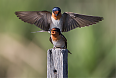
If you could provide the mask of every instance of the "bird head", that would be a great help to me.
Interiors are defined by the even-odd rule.
[[[53,14],[55,18],[56,17],[60,15],[61,15],[61,9],[58,7],[54,7],[52,10],[52,16]]]
[[[52,28],[50,33],[52,34],[50,35],[56,35],[57,36],[61,34],[60,29],[58,28]]]

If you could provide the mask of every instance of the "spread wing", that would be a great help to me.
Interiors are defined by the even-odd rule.
[[[42,29],[43,30],[48,31],[50,26],[51,18],[51,13],[47,11],[19,11],[14,13],[18,16],[16,17],[20,17],[18,18],[25,22],[36,25],[38,27]]]
[[[93,24],[97,24],[96,23],[103,20],[103,17],[93,16],[83,15],[70,12],[67,12],[63,13],[64,24],[63,27],[62,32],[66,32],[71,30],[77,27],[83,27],[88,26]]]

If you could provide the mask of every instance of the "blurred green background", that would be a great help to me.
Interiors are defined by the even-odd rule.
[[[116,44],[115,40],[116,28],[115,30],[116,22],[116,6],[115,2],[116,0],[0,0],[0,78],[46,78],[47,74],[47,50],[53,47],[53,46],[49,41],[50,34],[46,32],[42,33],[30,33],[32,32],[41,30],[39,28],[33,25],[26,23],[25,23],[16,17],[15,12],[16,11],[39,11],[46,10],[51,12],[53,8],[53,7],[57,6],[61,8],[62,9],[62,13],[65,12],[72,12],[82,14],[98,16],[104,17],[103,21],[94,25],[88,27],[78,28],[77,28],[66,33],[63,33],[67,39],[68,41],[68,48],[72,53],[72,55],[68,55],[68,73],[69,78],[116,78],[116,57],[115,59],[116,53]]]

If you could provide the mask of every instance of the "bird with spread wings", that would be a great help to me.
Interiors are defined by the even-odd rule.
[[[81,27],[79,28],[87,26],[94,24],[96,24],[98,22],[103,20],[103,17],[93,16],[79,14],[71,12],[63,12],[65,13],[61,14],[61,9],[58,7],[54,7],[52,11],[52,13],[48,11],[21,11],[15,12],[15,13],[19,18],[20,19],[25,22],[36,25],[36,26],[45,31],[49,31],[53,28],[55,27],[59,28],[61,32],[67,32],[78,27]]]

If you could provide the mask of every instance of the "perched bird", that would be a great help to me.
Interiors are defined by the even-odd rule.
[[[55,7],[52,9],[52,13],[48,11],[19,11],[14,13],[20,18],[18,19],[20,19],[25,22],[36,25],[38,27],[45,31],[49,31],[53,28],[55,27],[59,28],[61,32],[66,32],[71,30],[77,27],[81,27],[79,28],[87,26],[94,24],[96,24],[98,22],[103,20],[103,17],[93,16],[84,15],[71,12],[64,12],[62,15],[61,13],[61,9],[59,7]]]
[[[52,28],[50,32],[51,35],[49,39],[50,41],[54,46],[53,48],[56,49],[54,48],[67,49],[67,39],[63,36],[65,35],[62,35],[59,28]],[[70,54],[72,53],[68,50],[68,51]]]

